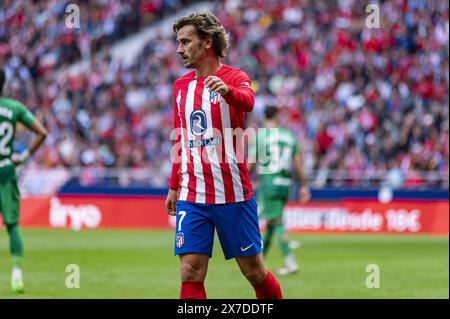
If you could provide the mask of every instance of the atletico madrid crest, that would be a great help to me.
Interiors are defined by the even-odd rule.
[[[179,249],[184,243],[184,234],[181,232],[176,234],[176,245]]]
[[[211,104],[219,103],[221,99],[221,95],[217,92],[210,92],[210,95],[209,100]]]

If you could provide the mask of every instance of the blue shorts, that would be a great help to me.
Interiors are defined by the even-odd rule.
[[[204,254],[211,257],[213,248],[214,236],[214,230],[216,229],[221,244],[225,259],[229,259],[244,256],[252,256],[260,253],[262,245],[258,219],[256,199],[252,196],[249,200],[242,202],[227,204],[203,204],[184,201],[177,201],[176,207],[175,244],[174,255],[193,253]]]

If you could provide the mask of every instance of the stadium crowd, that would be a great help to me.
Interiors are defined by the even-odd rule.
[[[247,115],[247,125],[255,128],[262,127],[264,106],[274,104],[280,108],[282,123],[297,134],[304,157],[306,171],[319,185],[361,185],[361,180],[386,177],[392,186],[422,186],[425,182],[423,172],[449,176],[449,115],[448,111],[449,59],[449,22],[447,1],[393,0],[380,2],[381,28],[368,28],[365,23],[368,14],[360,1],[340,0],[334,5],[327,1],[276,1],[264,0],[246,1],[228,0],[216,3],[214,11],[231,35],[231,46],[225,63],[243,68],[250,76],[255,92],[255,110]],[[176,55],[177,45],[173,36],[156,35],[144,47],[132,64],[128,65],[109,54],[108,46],[188,2],[175,0],[145,1],[85,1],[81,7],[81,29],[64,28],[65,1],[26,1],[7,0],[0,5],[0,64],[5,68],[9,81],[7,95],[20,100],[42,119],[50,133],[44,148],[34,157],[32,167],[128,167],[149,169],[149,185],[164,187],[170,172],[170,131],[172,127],[172,82],[185,71]],[[57,77],[70,64],[81,59],[89,60],[89,71]]]

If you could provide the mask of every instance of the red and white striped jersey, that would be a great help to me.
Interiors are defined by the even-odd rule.
[[[244,112],[252,111],[254,103],[254,93],[251,87],[248,75],[240,70],[223,64],[215,75],[227,84],[229,91],[226,96],[221,97],[219,93],[209,92],[204,83],[205,78],[195,78],[195,70],[176,80],[173,87],[174,105],[174,145],[172,173],[168,184],[171,189],[178,190],[179,195],[178,200],[200,203],[213,204],[233,203],[248,200],[253,194],[251,183],[245,160],[243,138],[234,132],[242,132],[244,128]]]

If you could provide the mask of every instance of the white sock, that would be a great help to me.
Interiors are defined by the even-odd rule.
[[[22,270],[20,268],[16,267],[15,266],[12,270],[12,272],[11,279],[14,280],[21,280],[22,278]]]

